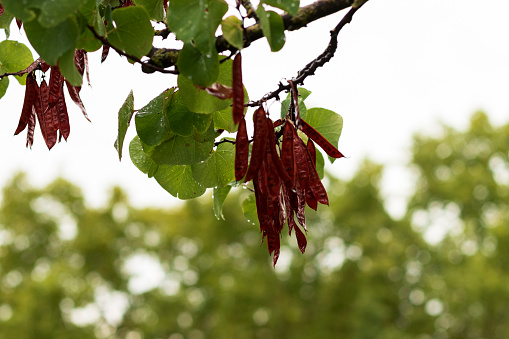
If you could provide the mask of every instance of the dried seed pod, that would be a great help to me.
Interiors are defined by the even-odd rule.
[[[338,150],[324,137],[317,131],[301,118],[301,130],[310,138],[314,141],[330,156],[334,158],[341,158],[345,156]]]
[[[249,143],[245,120],[246,119],[242,118],[239,124],[236,140],[235,149],[236,149],[235,158],[235,177],[236,181],[241,181],[247,171],[248,166],[249,148]]]
[[[232,87],[233,93],[232,112],[234,123],[238,124],[244,115],[244,93],[242,77],[242,59],[240,51],[235,57],[233,62],[232,75]]]
[[[274,131],[274,126],[271,119],[267,117],[267,142],[268,142],[267,146],[268,150],[267,153],[270,153],[270,155],[274,168],[281,179],[288,187],[293,187],[293,181],[284,168],[281,160],[277,153],[276,146],[276,137]]]
[[[14,134],[16,135],[25,129],[33,113],[33,109],[32,108],[36,99],[37,94],[36,91],[38,86],[35,77],[35,76],[32,72],[28,74],[26,82],[25,94],[23,106],[18,126]]]
[[[266,117],[264,109],[260,106],[255,112],[253,117],[254,121],[254,130],[253,143],[251,153],[251,157],[249,167],[247,172],[245,182],[249,181],[255,176],[259,169],[265,157],[266,146],[267,142],[267,128]]]

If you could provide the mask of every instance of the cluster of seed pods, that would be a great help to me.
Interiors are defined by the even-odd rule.
[[[240,120],[236,141],[235,170],[236,180],[247,182],[252,180],[254,188],[258,218],[263,239],[267,239],[269,253],[273,255],[274,266],[278,260],[280,249],[280,235],[285,223],[288,225],[289,235],[294,229],[299,249],[304,253],[307,243],[304,233],[300,227],[306,232],[305,209],[306,205],[316,210],[318,203],[329,205],[327,193],[320,179],[316,169],[316,149],[313,140],[332,157],[339,158],[344,156],[320,134],[300,118],[300,128],[309,138],[306,145],[297,132],[297,126],[289,119],[278,121],[276,125],[283,125],[281,143],[276,136],[274,123],[267,115],[263,107],[259,107],[254,114],[254,134],[250,158],[249,154],[249,141],[244,117]],[[300,226],[296,224],[295,216]]]
[[[66,141],[70,132],[70,128],[68,114],[64,95],[63,86],[65,82],[69,94],[74,103],[81,109],[85,117],[89,120],[79,94],[82,86],[73,86],[63,77],[58,66],[50,66],[39,58],[26,69],[27,77],[24,101],[22,110],[18,126],[15,132],[15,136],[27,128],[27,147],[33,146],[34,131],[36,123],[36,117],[39,122],[40,128],[47,147],[50,149],[56,144],[57,139],[60,143],[62,136]],[[87,67],[87,58],[85,50],[76,50],[74,58],[75,64],[81,75],[83,75]],[[50,69],[50,74],[49,85],[44,78],[38,85],[35,74],[35,70],[41,70],[44,74]]]

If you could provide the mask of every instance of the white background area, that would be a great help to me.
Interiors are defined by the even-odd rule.
[[[304,86],[313,93],[306,101],[307,107],[324,107],[342,115],[345,123],[338,147],[348,158],[339,160],[327,168],[340,178],[350,178],[366,157],[387,166],[382,189],[389,211],[396,216],[401,215],[404,199],[413,186],[413,177],[406,168],[412,137],[415,133],[436,134],[441,122],[462,129],[468,125],[469,117],[477,110],[485,110],[494,124],[509,122],[509,0],[469,0],[371,0],[354,15],[353,22],[340,31],[337,55],[313,76],[307,79]],[[111,51],[106,63],[100,64],[100,52],[89,53],[91,88],[84,84],[81,96],[92,123],[87,122],[77,107],[68,99],[71,130],[69,139],[48,151],[37,125],[33,149],[25,149],[26,131],[14,137],[23,102],[24,90],[13,78],[6,94],[0,101],[0,186],[4,185],[16,171],[25,171],[33,184],[42,186],[61,176],[81,186],[89,203],[97,207],[106,201],[110,187],[118,184],[127,191],[131,202],[138,206],[172,206],[178,201],[133,166],[129,158],[128,145],[134,134],[134,118],[124,145],[124,156],[121,163],[113,146],[118,131],[117,113],[130,90],[134,91],[135,109],[139,109],[165,89],[176,85],[176,77],[172,75],[142,73],[139,65],[131,65]],[[277,87],[278,82],[295,76],[297,71],[323,51],[329,40],[329,33],[346,12],[342,11],[294,32],[288,32],[286,45],[279,53],[271,53],[266,40],[259,40],[243,52],[244,83],[251,99],[257,100]],[[11,39],[27,42],[13,25]],[[279,107],[276,103],[271,110],[272,118],[279,116]],[[172,43],[163,41],[158,46]]]

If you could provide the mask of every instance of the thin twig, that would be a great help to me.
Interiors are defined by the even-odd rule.
[[[135,56],[128,54],[114,46],[108,41],[108,39],[98,34],[92,26],[87,25],[88,29],[93,33],[94,37],[100,41],[104,45],[108,46],[116,51],[120,55],[124,56],[129,59],[133,61],[141,64],[142,66],[161,73],[174,74],[178,74],[178,72],[174,70],[169,70],[144,62],[139,58]]]
[[[331,39],[326,49],[316,58],[299,71],[296,77],[291,80],[294,86],[302,85],[307,77],[314,74],[317,68],[321,67],[326,63],[331,60],[337,50],[338,42],[337,43],[338,34],[345,25],[351,22],[353,16],[358,9],[362,7],[362,5],[356,7],[352,7],[349,11],[331,32]],[[274,98],[278,98],[281,92],[290,90],[292,86],[290,82],[286,85],[279,83],[279,88],[263,96],[260,100],[249,102],[246,106],[256,107],[269,100]]]

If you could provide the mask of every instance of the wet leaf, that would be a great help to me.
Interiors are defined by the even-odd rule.
[[[222,212],[223,206],[226,198],[230,191],[232,187],[228,185],[227,186],[220,188],[214,187],[213,192],[213,208],[215,217],[219,220],[221,219],[225,219]]]
[[[243,38],[242,21],[235,16],[229,16],[222,21],[221,26],[223,33],[224,38],[228,41],[228,43],[239,50],[243,48]]]
[[[135,120],[137,133],[141,140],[148,145],[158,145],[166,139],[170,131],[170,127],[164,110],[166,103],[172,96],[174,89],[172,88],[163,92],[155,98],[150,101],[147,105],[140,109],[135,116]]]
[[[108,41],[114,46],[122,50],[126,53],[140,58],[145,55],[151,50],[154,33],[147,11],[142,7],[133,6],[131,7],[120,8],[112,11],[112,18],[116,26],[114,29],[108,31]]]
[[[191,199],[203,195],[206,189],[194,180],[192,176],[191,166],[175,166],[161,165],[154,177],[161,186],[172,195],[181,199]]]
[[[259,18],[263,33],[267,40],[269,44],[271,51],[275,52],[280,50],[284,46],[285,42],[284,24],[282,18],[278,13],[271,11],[266,11],[261,3],[256,10],[256,12]]]
[[[123,142],[133,114],[134,114],[134,102],[133,91],[131,90],[128,96],[119,111],[118,116],[118,134],[117,138],[115,142],[115,146],[117,150],[119,156],[119,160],[121,160],[122,156]]]
[[[14,41],[9,40],[5,40],[0,42],[0,74],[6,73],[17,72],[21,71],[27,68],[33,61],[33,57],[31,52],[29,48],[25,45],[21,43]],[[20,84],[25,85],[26,83],[26,74],[22,76],[16,76],[14,77]],[[3,84],[6,88],[8,84],[8,80]]]
[[[235,147],[233,144],[225,142],[218,145],[216,150],[213,151],[210,157],[203,162],[192,165],[193,178],[204,187],[223,187],[235,180],[234,165],[235,151]]]

